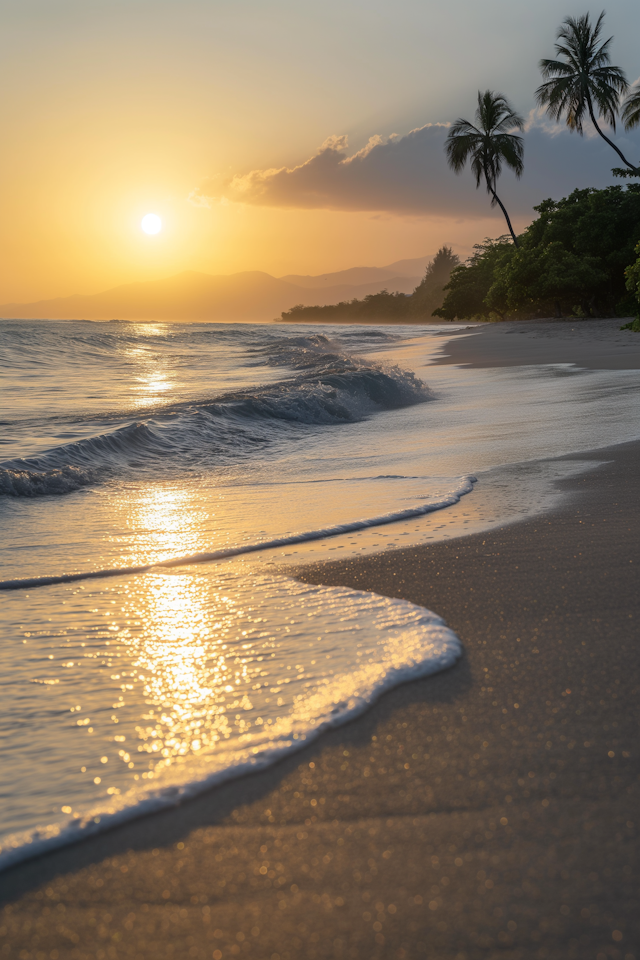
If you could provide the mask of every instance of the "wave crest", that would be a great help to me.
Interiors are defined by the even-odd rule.
[[[430,389],[410,371],[374,363],[341,351],[339,344],[322,335],[276,339],[263,349],[261,363],[288,367],[298,374],[281,382],[200,400],[174,403],[152,412],[148,420],[131,423],[100,435],[60,445],[42,455],[0,464],[0,496],[32,496],[68,493],[112,476],[155,469],[159,459],[179,470],[205,469],[231,463],[252,455],[256,448],[281,438],[286,425],[327,426],[358,422],[383,411],[398,409],[433,399]]]
[[[96,477],[93,471],[83,470],[70,464],[65,467],[42,471],[23,469],[0,468],[0,496],[25,497],[33,497],[47,495],[66,494],[92,483]]]

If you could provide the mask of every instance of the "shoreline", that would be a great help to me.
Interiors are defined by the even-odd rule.
[[[640,334],[627,330],[619,330],[624,320],[591,318],[586,320],[554,319],[476,324],[452,332],[442,355],[433,361],[435,365],[459,365],[474,369],[544,364],[568,364],[588,370],[640,370]]]
[[[188,937],[198,956],[245,954],[257,957],[340,956],[359,957],[486,957],[509,948],[517,958],[607,956],[636,956],[640,927],[636,914],[638,773],[636,755],[638,713],[637,632],[637,473],[640,468],[640,441],[590,454],[605,464],[559,484],[572,494],[568,503],[547,514],[485,534],[291,571],[305,581],[350,586],[411,600],[437,611],[462,639],[466,654],[459,667],[394,689],[363,715],[272,767],[227,784],[173,810],[151,816],[9,870],[0,879],[0,895],[13,902],[2,911],[9,957],[56,949],[60,958],[93,956],[104,941],[117,944],[114,956],[186,956]]]
[[[64,960],[244,956],[262,960],[332,957],[454,960],[602,958],[640,960],[640,922],[637,917],[638,702],[637,593],[640,440],[560,458],[599,461],[595,469],[556,483],[568,496],[552,510],[489,531],[363,557],[280,570],[307,582],[353,587],[415,602],[439,614],[459,636],[466,652],[460,664],[443,673],[395,687],[363,714],[267,768],[223,784],[178,807],[144,817],[7,869],[0,877],[0,958]],[[543,333],[512,337],[502,324],[479,328],[480,336],[451,337],[439,362],[486,366],[559,361],[564,339]],[[611,358],[597,341],[585,350],[573,340],[573,357],[592,370]],[[640,358],[626,350],[625,366],[607,369],[639,369]]]

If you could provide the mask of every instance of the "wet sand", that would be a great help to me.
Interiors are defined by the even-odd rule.
[[[446,673],[395,689],[357,721],[330,733],[270,770],[229,784],[175,810],[147,818],[14,869],[0,877],[0,895],[7,901],[0,919],[0,957],[21,960],[248,957],[269,960],[328,957],[539,960],[640,960],[638,735],[640,670],[638,565],[640,442],[588,455],[603,464],[584,476],[562,481],[565,503],[544,516],[468,538],[296,570],[296,575],[311,582],[346,585],[412,600],[439,612],[459,635],[466,649],[462,663]]]
[[[640,368],[640,335],[620,328],[627,320],[616,319],[560,320],[543,320],[480,324],[457,330],[436,362],[440,364],[456,364],[473,368],[539,364],[544,363],[567,363],[590,369],[624,370]]]

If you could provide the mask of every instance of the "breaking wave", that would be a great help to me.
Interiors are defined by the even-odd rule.
[[[0,464],[0,495],[18,497],[65,494],[114,475],[153,469],[159,458],[178,469],[206,469],[208,465],[220,466],[251,455],[255,448],[282,439],[283,431],[355,423],[383,411],[398,409],[433,399],[430,389],[411,372],[374,363],[341,351],[340,345],[319,334],[311,337],[277,338],[254,353],[256,365],[285,366],[298,372],[296,376],[282,382],[193,401],[170,404],[147,412],[145,418],[98,435],[60,445],[39,456],[12,460]]]

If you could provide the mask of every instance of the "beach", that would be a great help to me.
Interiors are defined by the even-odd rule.
[[[528,322],[516,321],[484,325],[478,324],[456,331],[437,363],[462,365],[469,368],[487,368],[542,364],[570,364],[585,369],[616,370],[638,369],[640,362],[640,344],[632,331],[620,329],[629,320],[593,318],[580,320],[564,318],[560,319],[542,319]],[[478,335],[468,337],[470,331]]]
[[[542,515],[470,536],[287,570],[305,582],[355,588],[421,604],[444,618],[463,643],[465,657],[449,671],[393,689],[367,712],[265,770],[228,783],[189,802],[14,867],[1,875],[0,957],[40,960],[246,956],[273,960],[330,957],[467,960],[478,958],[636,960],[640,955],[637,843],[638,616],[638,480],[640,444],[634,441],[567,458],[598,463],[591,471],[556,482],[565,496]],[[587,322],[575,339],[567,325],[536,326],[492,325],[469,337],[453,337],[444,351],[451,364],[575,363],[591,369],[639,369],[640,337],[622,331],[613,347],[600,340],[616,321]]]

